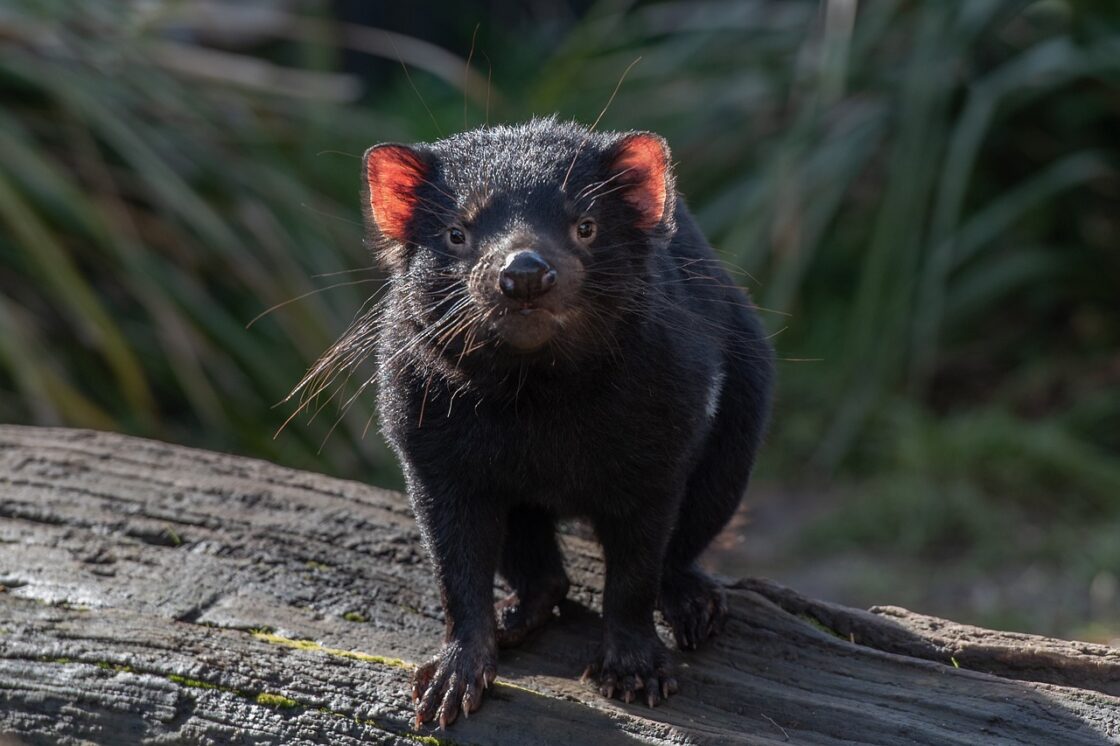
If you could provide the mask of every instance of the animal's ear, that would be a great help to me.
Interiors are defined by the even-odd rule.
[[[412,219],[419,201],[418,189],[424,181],[430,178],[431,165],[423,153],[407,146],[395,144],[382,144],[369,148],[364,155],[364,195],[369,218],[378,231],[386,237],[399,242],[406,242],[407,228]]]
[[[668,224],[672,221],[675,193],[668,145],[664,139],[656,134],[643,132],[625,136],[615,145],[610,157],[610,172],[617,175],[622,196],[639,214],[637,226],[643,230],[650,230],[664,223]]]

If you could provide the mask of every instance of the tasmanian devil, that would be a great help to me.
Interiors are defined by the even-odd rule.
[[[653,706],[676,690],[666,651],[654,628],[654,610],[659,608],[681,649],[693,649],[718,630],[727,612],[724,592],[697,564],[697,558],[731,516],[745,490],[768,415],[772,373],[772,351],[746,297],[722,268],[675,188],[668,145],[656,134],[596,132],[551,118],[469,131],[426,145],[376,145],[364,154],[364,202],[371,250],[389,274],[388,291],[377,325],[379,409],[383,431],[402,461],[408,493],[435,571],[447,624],[440,652],[416,671],[413,686],[417,724],[436,719],[442,726],[480,706],[483,690],[496,676],[498,647],[517,644],[549,619],[570,588],[555,532],[559,517],[587,518],[603,548],[606,567],[601,648],[588,670],[606,697],[643,698]],[[494,604],[495,571],[513,591]]]

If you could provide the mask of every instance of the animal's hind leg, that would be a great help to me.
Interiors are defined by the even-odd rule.
[[[723,527],[733,514],[746,483],[746,478],[732,485],[699,471],[691,481],[689,494],[673,536],[663,570],[658,602],[658,607],[671,627],[678,647],[683,650],[695,649],[707,639],[721,631],[727,615],[726,595],[722,587],[698,566],[697,557]]]
[[[530,506],[516,506],[509,514],[499,571],[513,590],[509,595],[495,604],[497,620],[497,638],[499,646],[510,647],[518,645],[534,630],[542,626],[551,619],[554,607],[566,597],[570,584],[563,567],[562,555],[556,539],[554,518],[546,510]]]
[[[746,362],[736,362],[738,369],[729,372],[710,433],[688,485],[688,490],[669,545],[662,576],[658,607],[672,628],[678,647],[687,650],[696,648],[708,638],[721,630],[727,615],[726,595],[721,585],[698,567],[697,558],[733,516],[746,489],[767,414],[769,389],[768,369],[745,368]]]

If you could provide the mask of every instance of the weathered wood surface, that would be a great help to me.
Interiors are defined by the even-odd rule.
[[[499,680],[480,712],[445,731],[412,732],[407,691],[411,665],[433,654],[442,630],[439,605],[406,502],[395,493],[251,460],[114,435],[68,430],[0,427],[0,647],[0,730],[25,743],[409,743],[429,736],[462,744],[755,743],[1106,744],[1120,741],[1120,650],[982,630],[886,607],[864,612],[808,599],[768,581],[746,579],[730,586],[731,620],[724,634],[700,654],[675,654],[682,691],[661,709],[607,701],[576,681],[599,636],[600,559],[596,545],[573,537],[565,541],[575,592],[557,620],[520,650],[502,653]]]

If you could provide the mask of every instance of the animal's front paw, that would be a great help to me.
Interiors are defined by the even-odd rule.
[[[424,722],[436,720],[442,729],[456,719],[461,710],[466,717],[481,705],[483,691],[492,683],[496,676],[496,658],[494,645],[454,641],[445,644],[437,656],[419,667],[413,675],[412,697],[415,704],[415,725],[418,729]]]
[[[648,705],[654,707],[678,691],[678,685],[669,665],[667,651],[656,635],[652,633],[646,636],[609,639],[605,642],[601,654],[588,667],[583,676],[584,681],[596,678],[601,695],[610,698],[617,696],[629,704],[643,694]]]

